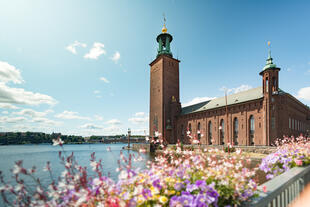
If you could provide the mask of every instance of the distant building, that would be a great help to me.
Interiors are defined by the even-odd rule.
[[[290,94],[285,92],[279,88],[279,73],[280,69],[273,63],[270,52],[265,66],[260,73],[262,80],[262,86],[225,97],[218,98],[182,108],[179,97],[179,60],[174,58],[170,49],[170,44],[173,38],[167,31],[165,24],[161,33],[157,37],[157,41],[159,45],[158,52],[156,59],[150,63],[150,103],[149,124],[150,136],[155,136],[155,131],[158,131],[170,143],[176,143],[178,139],[184,143],[189,143],[189,138],[186,131],[190,130],[192,136],[196,136],[202,144],[211,144],[222,145],[230,142],[236,145],[270,145],[276,138],[280,138],[284,135],[297,135],[309,132],[310,128],[310,109]]]

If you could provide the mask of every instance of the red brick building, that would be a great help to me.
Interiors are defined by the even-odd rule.
[[[203,102],[182,108],[179,97],[179,66],[180,60],[174,59],[170,48],[170,44],[173,38],[167,31],[165,24],[161,33],[157,37],[157,41],[159,45],[158,52],[156,59],[150,63],[151,68],[150,73],[150,97],[149,130],[150,136],[155,136],[155,131],[158,131],[170,143],[176,143],[178,139],[184,143],[189,143],[189,138],[186,131],[190,130],[192,136],[196,136],[202,144],[212,144],[219,145],[226,144],[230,142],[236,145],[270,145],[276,138],[280,138],[284,135],[295,135],[309,133],[310,129],[310,108],[302,103],[294,97],[279,88],[279,73],[280,69],[273,63],[270,52],[265,66],[260,73],[262,80],[262,86],[253,89]]]

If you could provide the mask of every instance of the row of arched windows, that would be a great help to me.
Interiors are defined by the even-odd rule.
[[[307,125],[301,121],[295,119],[289,118],[289,129],[295,130],[298,131],[306,131],[307,129]]]
[[[254,116],[252,114],[249,118],[249,141],[250,145],[254,145],[255,124]],[[233,139],[234,145],[238,145],[239,129],[239,122],[237,117],[235,117],[233,121]],[[220,136],[220,144],[225,144],[225,123],[224,119],[221,119],[220,122],[219,130]],[[208,123],[207,128],[207,143],[210,144],[214,144],[213,136],[212,131],[212,122],[211,119]],[[201,135],[200,130],[201,130],[201,126],[200,122],[198,122],[197,127],[197,135],[199,140],[201,139]],[[192,126],[190,122],[187,129],[188,130],[192,133]],[[184,137],[184,129],[182,124],[181,127],[181,136]]]

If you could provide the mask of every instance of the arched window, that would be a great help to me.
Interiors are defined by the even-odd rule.
[[[180,127],[181,133],[181,142],[185,141],[184,140],[184,126],[185,125],[181,124],[181,129]]]
[[[192,131],[191,124],[190,122],[188,129],[190,132],[191,134]]]
[[[276,78],[274,77],[272,77],[272,86],[274,92],[276,88]]]
[[[234,119],[233,125],[234,123],[233,129],[234,129],[233,133],[234,132],[233,136],[234,138],[234,144],[237,145],[238,145],[238,129],[239,131],[238,120],[236,116]]]
[[[212,145],[212,123],[213,122],[209,121],[208,126],[208,143]]]
[[[225,144],[224,140],[225,132],[225,126],[224,121],[225,120],[221,119],[220,124],[220,143],[218,144],[223,145]]]
[[[251,115],[249,120],[250,126],[249,130],[250,129],[249,137],[250,135],[250,143],[248,144],[253,145],[254,145],[254,140],[255,126],[254,117],[255,116]]]
[[[289,118],[289,129],[291,129],[291,118]]]
[[[268,78],[266,78],[266,83],[265,87],[267,87],[265,89],[267,93],[268,91]]]
[[[201,138],[200,126],[200,122],[198,122],[197,129],[197,135],[199,141]]]

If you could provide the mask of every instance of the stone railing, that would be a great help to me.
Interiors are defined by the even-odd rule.
[[[298,197],[300,193],[304,188],[310,181],[310,166],[306,167],[295,167],[280,175],[275,177],[271,180],[265,183],[258,187],[259,193],[259,197],[252,200],[252,201],[245,203],[241,206],[246,207],[285,207],[289,205],[292,201]],[[263,192],[263,188],[266,188],[265,192]]]

